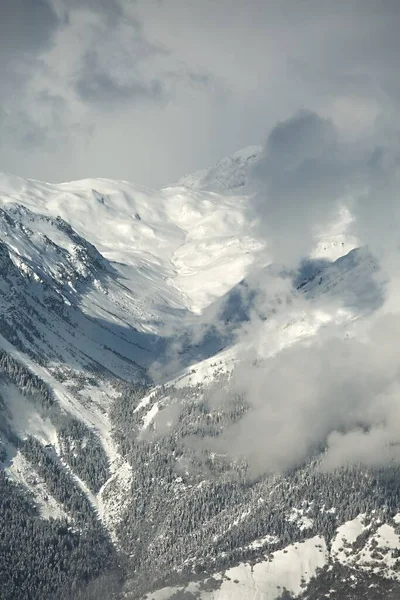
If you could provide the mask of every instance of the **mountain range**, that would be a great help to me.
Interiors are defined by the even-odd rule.
[[[256,468],[250,455],[238,451],[244,426],[253,409],[236,377],[244,364],[251,380],[289,349],[303,347],[334,325],[345,340],[382,307],[384,290],[377,260],[351,234],[351,215],[343,209],[339,220],[316,239],[312,255],[300,258],[296,272],[271,262],[266,241],[257,232],[251,210],[252,172],[263,149],[253,146],[159,190],[152,190],[126,182],[98,178],[54,185],[0,173],[0,596],[2,600],[28,600],[96,598],[238,600],[399,599],[400,593],[400,470],[396,463],[373,465],[354,463],[321,469],[326,449],[320,441],[295,462],[278,469],[265,468],[258,451]],[[230,430],[241,434],[228,443]],[[250,436],[268,435],[259,429]],[[271,284],[279,279],[278,292]]]

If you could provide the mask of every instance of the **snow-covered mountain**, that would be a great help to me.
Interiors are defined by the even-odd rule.
[[[335,321],[343,327],[374,312],[382,303],[382,290],[375,277],[377,265],[366,249],[356,249],[356,241],[347,234],[348,214],[317,240],[313,254],[290,284],[290,297],[301,301],[288,313],[280,311],[281,297],[260,301],[257,284],[270,272],[264,246],[252,231],[245,185],[261,149],[253,146],[219,162],[215,167],[185,177],[158,192],[125,182],[96,179],[53,185],[0,173],[0,460],[2,465],[0,523],[7,545],[14,539],[11,563],[0,567],[3,598],[113,598],[121,588],[128,598],[146,597],[263,600],[294,597],[317,598],[320,589],[328,590],[331,599],[343,598],[344,581],[350,590],[369,589],[364,598],[379,598],[378,592],[397,593],[397,487],[387,475],[369,470],[325,476],[310,462],[293,473],[248,481],[240,466],[192,441],[218,434],[248,410],[238,396],[221,409],[207,404],[215,390],[229,388],[229,375],[251,341],[240,333],[255,311],[264,329],[262,361]],[[346,481],[357,489],[350,505],[346,493]],[[302,299],[315,308],[304,312]],[[364,493],[367,480],[371,492]]]
[[[222,193],[235,193],[246,187],[249,182],[249,173],[259,157],[262,150],[262,146],[249,146],[237,152],[230,156],[224,158],[212,167],[201,170],[183,177],[173,184],[175,186],[183,186],[189,189],[198,190],[207,190]]]

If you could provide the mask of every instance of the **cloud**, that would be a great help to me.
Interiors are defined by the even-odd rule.
[[[183,151],[184,145],[178,138],[191,138],[190,130],[182,125],[182,118],[192,120],[194,105],[188,96],[200,97],[200,103],[207,103],[207,95],[216,94],[218,86],[211,70],[187,63],[182,56],[172,56],[168,47],[156,36],[148,35],[146,20],[138,17],[137,3],[125,3],[118,0],[106,1],[49,0],[35,3],[29,0],[19,0],[6,6],[6,18],[1,21],[0,58],[0,73],[2,77],[2,98],[0,102],[0,161],[2,169],[38,179],[57,181],[97,175],[134,180],[145,184],[149,174],[158,176],[160,184],[170,177],[170,165],[176,160],[169,146],[173,143]],[[161,168],[154,169],[152,154]],[[57,102],[49,102],[49,96],[57,98]],[[202,132],[205,141],[207,127]]]
[[[83,102],[103,110],[107,110],[118,107],[122,104],[148,101],[157,103],[164,98],[164,84],[159,77],[155,75],[151,60],[167,54],[166,50],[156,43],[152,43],[144,37],[141,25],[135,17],[126,18],[121,6],[116,10],[109,6],[107,10],[100,4],[93,8],[93,14],[101,17],[91,22],[89,32],[85,34],[90,37],[90,44],[86,44],[78,65],[74,87],[79,97]],[[92,7],[92,3],[88,2],[88,6]]]
[[[96,52],[90,51],[85,55],[75,87],[78,94],[83,101],[89,104],[97,106],[105,110],[111,108],[118,107],[121,103],[148,100],[159,102],[163,97],[163,87],[160,80],[154,79],[147,82],[136,75],[131,73],[128,80],[118,79],[113,70],[104,68]]]
[[[324,118],[315,112],[303,110],[274,126],[269,134],[262,153],[253,170],[253,197],[249,207],[249,216],[256,221],[258,237],[268,241],[268,248],[271,259],[288,267],[296,267],[301,260],[308,257],[320,236],[339,219],[343,208],[349,209],[354,218],[350,228],[361,244],[369,244],[372,250],[382,258],[383,253],[388,253],[389,239],[394,244],[395,240],[391,234],[393,220],[400,222],[397,194],[399,184],[400,148],[400,131],[393,127],[390,134],[382,127],[376,126],[372,132],[349,139],[331,119]]]
[[[119,0],[40,0],[6,0],[0,27],[3,128],[0,143],[1,168],[49,181],[97,175],[132,180],[155,186],[175,180],[183,174],[208,165],[245,145],[261,143],[266,132],[289,115],[304,107],[331,121],[348,137],[372,132],[378,120],[389,130],[398,118],[400,99],[397,72],[399,11],[396,4],[388,0],[379,3],[379,27],[376,1],[337,2],[333,11],[327,2],[286,0],[278,5],[255,0],[245,7],[239,0],[199,3],[194,0],[127,2]],[[41,99],[43,89],[64,98],[56,116]],[[26,126],[32,133],[29,138],[36,148],[33,154],[20,133]]]
[[[233,376],[230,393],[239,393],[250,408],[241,421],[228,428],[218,440],[209,440],[211,449],[228,453],[238,458],[246,458],[253,474],[284,470],[300,465],[310,457],[323,451],[323,468],[328,469],[349,464],[380,465],[391,459],[400,460],[398,394],[400,390],[400,373],[396,354],[393,350],[400,331],[400,316],[387,315],[376,319],[368,329],[357,331],[361,339],[346,338],[341,330],[322,333],[311,340],[288,347],[257,365],[246,362],[238,366]]]
[[[359,171],[362,165],[360,156],[340,140],[337,129],[331,120],[323,118],[314,112],[302,110],[287,120],[279,123],[270,132],[262,154],[254,169],[255,187],[256,193],[250,205],[250,212],[257,220],[259,236],[267,240],[269,253],[274,261],[289,267],[296,267],[300,261],[308,256],[315,244],[316,239],[339,215],[351,185],[355,183]]]
[[[398,308],[400,249],[399,237],[400,215],[398,198],[400,166],[399,139],[378,129],[372,135],[349,140],[332,121],[310,111],[301,111],[272,128],[254,173],[256,192],[249,206],[249,214],[255,220],[257,236],[267,244],[268,260],[281,264],[281,268],[257,271],[252,278],[252,305],[247,309],[251,319],[237,332],[241,362],[234,371],[228,396],[240,394],[250,408],[241,421],[228,428],[218,440],[208,440],[210,449],[246,458],[253,472],[283,471],[301,464],[315,454],[323,453],[322,468],[328,469],[349,464],[381,465],[400,458],[400,434],[398,402],[400,375],[396,351],[400,329],[400,312]],[[351,233],[368,246],[374,257],[365,249],[339,261],[323,291],[307,297],[294,291],[290,274],[314,249],[319,237],[337,219],[342,206],[352,213]],[[380,289],[383,295],[372,302],[365,284],[369,280],[375,295]],[[347,269],[353,275],[354,282],[347,275]],[[328,290],[336,286],[335,296]]]
[[[17,0],[13,2],[6,0],[1,9],[0,30],[0,75],[2,83],[2,92],[0,100],[0,157],[3,161],[8,152],[10,156],[13,151],[25,153],[37,148],[46,146],[50,129],[59,115],[60,106],[49,110],[45,98],[29,87],[36,74],[44,71],[42,56],[51,48],[62,22],[50,1],[42,0],[35,2],[31,0]],[[38,118],[36,112],[37,105],[42,105],[42,114],[45,118]]]
[[[60,22],[50,0],[5,0],[2,6],[0,25],[0,64],[4,66],[10,65],[22,59],[27,60],[50,44],[56,30],[59,26]]]
[[[386,466],[393,463],[394,461],[398,462],[400,457],[399,438],[399,431],[385,425],[376,424],[368,429],[357,429],[344,433],[335,431],[330,434],[327,439],[327,450],[323,457],[321,467],[324,470],[328,471],[345,466],[361,465],[374,466]]]

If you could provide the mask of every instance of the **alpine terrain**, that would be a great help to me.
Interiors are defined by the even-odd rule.
[[[352,215],[345,209],[328,230],[319,233],[313,252],[294,273],[271,261],[267,244],[254,224],[251,177],[262,149],[251,146],[203,171],[188,176],[158,191],[121,181],[93,179],[55,185],[0,173],[0,600],[155,599],[247,600],[400,599],[400,468],[397,461],[332,460],[329,450],[334,436],[344,436],[347,430],[340,417],[347,407],[339,381],[317,435],[303,441],[297,424],[287,431],[296,403],[309,396],[303,389],[289,389],[291,374],[285,370],[288,356],[323,387],[346,370],[346,348],[360,338],[383,304],[384,279],[376,259],[358,242],[351,229]],[[313,340],[318,338],[327,358],[317,373],[313,356]],[[344,349],[336,352],[327,336],[333,327]],[[315,422],[313,405],[307,405],[306,432]],[[368,428],[357,414],[354,419],[360,431]],[[282,433],[280,447],[272,441],[278,428]],[[267,404],[273,388],[279,402]],[[375,347],[384,352],[384,343],[378,335]],[[272,424],[269,430],[257,425],[263,419]],[[283,426],[277,410],[286,411]],[[280,283],[271,293],[271,280]],[[291,393],[296,402],[286,403]]]

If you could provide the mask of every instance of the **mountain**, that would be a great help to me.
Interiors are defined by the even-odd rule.
[[[249,173],[259,157],[262,150],[262,146],[249,146],[221,160],[213,167],[201,170],[183,177],[173,184],[174,187],[182,186],[189,189],[196,190],[207,190],[222,193],[236,192],[246,187],[249,182]]]
[[[157,191],[125,182],[97,179],[53,185],[0,174],[0,529],[0,576],[2,600],[104,598],[183,598],[265,600],[289,598],[399,598],[399,469],[395,466],[338,468],[328,473],[320,469],[321,449],[299,465],[281,473],[252,475],[246,462],[208,445],[206,440],[217,440],[252,409],[231,386],[231,373],[248,352],[253,340],[244,335],[256,314],[258,327],[266,325],[262,354],[255,368],[262,369],[285,348],[302,343],[333,322],[346,337],[351,323],[367,321],[384,301],[376,260],[347,233],[348,214],[317,240],[314,252],[297,273],[280,273],[288,284],[281,293],[269,295],[259,284],[275,274],[266,257],[264,245],[253,233],[246,185],[261,149],[254,147],[242,151],[207,169]]]

